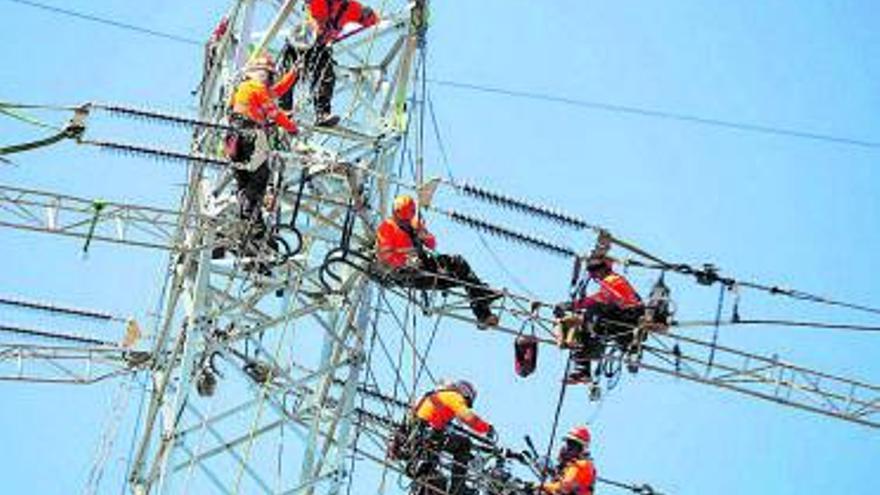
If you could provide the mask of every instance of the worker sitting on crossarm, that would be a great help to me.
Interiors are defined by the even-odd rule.
[[[558,454],[558,464],[551,479],[539,486],[537,492],[552,495],[593,495],[595,483],[597,476],[595,467],[589,454],[590,434],[586,426],[576,426],[566,436]]]
[[[466,260],[458,255],[436,254],[432,252],[436,245],[436,239],[426,228],[423,220],[416,215],[417,207],[413,198],[407,195],[401,195],[394,200],[393,216],[383,221],[377,231],[377,256],[380,270],[388,273],[390,280],[402,286],[420,289],[443,290],[458,286],[463,287],[467,292],[472,310],[481,328],[498,325],[498,317],[491,312],[490,303],[501,295],[490,289],[475,274]]]
[[[471,410],[478,394],[470,382],[462,380],[442,384],[422,397],[411,409],[411,420],[413,431],[413,457],[409,460],[407,471],[419,485],[414,493],[427,495],[438,492],[453,495],[467,495],[475,493],[466,483],[467,468],[471,458],[472,441],[465,435],[453,432],[450,426],[453,420],[457,420],[471,430],[492,440],[496,438],[494,427],[482,419]],[[446,452],[452,455],[451,479],[447,492],[444,478],[438,473],[440,452]]]
[[[359,24],[363,29],[376,25],[379,21],[378,15],[371,9],[354,0],[310,0],[308,4],[307,21],[307,29],[314,34],[314,39],[308,46],[298,47],[289,42],[285,48],[282,61],[284,67],[291,67],[300,62],[305,72],[311,76],[310,85],[313,97],[317,126],[331,127],[339,123],[339,117],[332,114],[331,108],[336,79],[334,68],[332,45],[339,40],[347,24]],[[282,99],[282,108],[292,109],[292,94]]]
[[[637,326],[644,312],[644,306],[639,295],[625,277],[613,271],[611,259],[603,256],[589,258],[587,265],[587,270],[591,280],[595,280],[599,285],[598,290],[573,302],[559,304],[554,309],[554,314],[560,322],[557,340],[560,346],[572,349],[571,359],[576,367],[566,379],[568,383],[587,383],[591,382],[590,361],[601,356],[604,340],[613,339],[625,350],[629,350],[634,341]]]

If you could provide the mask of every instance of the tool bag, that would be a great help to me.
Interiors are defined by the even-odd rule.
[[[523,377],[528,377],[536,370],[538,357],[538,340],[535,334],[534,318],[536,315],[537,308],[535,307],[532,312],[532,316],[524,322],[514,342],[515,371],[518,376]],[[524,333],[528,325],[530,328],[530,332],[527,336]]]

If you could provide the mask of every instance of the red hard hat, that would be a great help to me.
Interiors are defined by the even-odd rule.
[[[402,221],[409,221],[414,218],[416,210],[416,204],[414,199],[408,195],[401,195],[396,197],[393,204],[393,213],[396,218]]]
[[[586,449],[590,442],[591,436],[589,431],[586,426],[580,425],[582,426],[577,426],[571,429],[565,438],[572,440],[579,443]]]

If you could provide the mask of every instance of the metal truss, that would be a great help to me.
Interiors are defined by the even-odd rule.
[[[342,292],[327,294],[319,273],[324,259],[346,239],[358,250],[367,244],[389,194],[389,183],[339,170],[335,165],[353,163],[380,174],[388,174],[408,128],[408,101],[418,21],[424,2],[387,1],[382,8],[383,25],[335,46],[338,76],[334,106],[343,118],[337,129],[312,128],[307,84],[297,90],[295,114],[303,130],[303,139],[275,161],[284,164],[280,217],[287,224],[295,212],[297,254],[269,272],[249,266],[240,257],[212,258],[210,248],[219,237],[229,236],[238,220],[219,204],[234,193],[227,172],[194,162],[189,165],[189,185],[172,234],[161,243],[181,255],[173,257],[165,312],[155,334],[151,395],[130,475],[132,493],[338,493],[352,473],[347,467],[356,430],[355,400],[362,377],[376,294],[373,282],[356,269],[339,270]],[[231,34],[220,43],[202,85],[200,119],[219,123],[225,101],[247,56],[248,44],[277,49],[279,36],[299,22],[294,0],[276,4],[274,13],[263,3],[244,0],[237,2],[229,14]],[[208,156],[218,148],[219,133],[199,129],[194,136],[192,152]],[[254,25],[267,17],[272,19],[261,40],[253,39]],[[307,186],[297,187],[305,169],[309,172]],[[205,386],[213,378],[217,391]]]
[[[132,365],[132,355],[116,349],[100,355],[95,348],[0,347],[0,373],[46,381],[91,382],[140,368],[149,373],[148,399],[129,476],[132,494],[205,493],[338,494],[352,483],[362,492],[404,491],[389,485],[385,448],[388,433],[416,392],[435,379],[425,361],[442,320],[473,321],[465,296],[455,291],[433,296],[382,285],[366,272],[346,265],[339,270],[339,291],[327,291],[320,274],[328,255],[347,243],[353,251],[370,248],[374,226],[387,208],[394,184],[388,181],[402,145],[409,144],[410,115],[416,103],[411,96],[424,26],[425,1],[385,0],[379,8],[387,22],[335,46],[338,80],[334,106],[344,118],[337,129],[312,128],[307,83],[296,91],[296,117],[303,122],[303,139],[275,157],[283,170],[280,217],[283,224],[295,219],[297,254],[267,271],[239,256],[216,257],[211,248],[235,231],[238,220],[223,200],[235,196],[228,171],[196,161],[188,163],[188,185],[179,211],[124,205],[11,187],[0,187],[0,226],[171,251],[167,290],[150,348]],[[642,369],[672,375],[873,427],[880,427],[878,387],[729,349],[671,333],[652,335],[639,364]],[[200,120],[219,123],[250,46],[278,49],[280,36],[300,21],[296,0],[265,2],[238,0],[229,12],[230,34],[218,43],[199,90]],[[553,323],[547,306],[507,292],[496,304],[502,325],[493,330],[518,336],[527,326],[549,344]],[[191,152],[216,157],[222,136],[213,129],[196,129]],[[44,362],[46,373],[5,367],[31,360]],[[256,24],[272,19],[259,40],[254,35]],[[715,352],[713,366],[701,374],[709,352]],[[383,469],[356,470],[363,461]],[[309,180],[303,188],[297,187],[306,170]]]
[[[704,342],[684,335],[669,334],[657,337],[645,349],[647,354],[641,365],[645,369],[742,393],[776,403],[880,429],[880,386],[817,371],[783,361],[778,356],[766,357]]]
[[[72,345],[52,345],[16,342],[0,343],[0,381],[15,382],[79,384],[90,384],[131,374],[145,365],[148,355],[124,350],[116,347],[100,346],[87,347]]]
[[[171,249],[173,236],[180,219],[179,213],[171,210],[86,199],[68,195],[0,185],[0,226],[75,238],[96,240],[157,249]]]

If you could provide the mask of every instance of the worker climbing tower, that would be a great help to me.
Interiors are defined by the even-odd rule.
[[[369,345],[367,329],[374,319],[376,293],[368,276],[341,263],[350,251],[369,249],[373,227],[388,203],[392,185],[387,179],[408,143],[411,114],[419,108],[412,98],[419,49],[424,46],[427,1],[388,0],[374,6],[382,18],[377,26],[342,35],[333,48],[337,78],[334,109],[342,119],[336,127],[316,127],[306,78],[296,87],[293,112],[302,129],[296,139],[276,136],[256,145],[268,157],[272,172],[270,195],[275,200],[269,220],[271,240],[236,252],[241,222],[233,212],[231,170],[196,158],[188,164],[188,185],[182,201],[168,272],[167,292],[151,355],[151,390],[130,475],[132,493],[338,493],[344,483],[351,483],[355,430],[366,421],[355,402]],[[200,121],[218,124],[195,127],[191,155],[222,158],[226,103],[248,59],[266,51],[277,56],[287,43],[295,45],[306,11],[302,1],[266,2],[238,0],[206,47],[204,76],[198,91]]]

